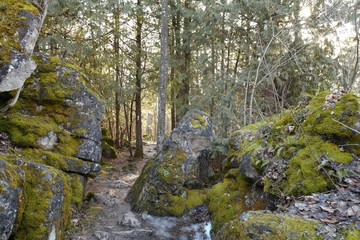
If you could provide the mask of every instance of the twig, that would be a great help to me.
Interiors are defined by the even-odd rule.
[[[338,123],[351,130],[357,133],[358,134],[360,134],[360,132],[357,130],[346,125],[335,119],[331,119],[334,121]]]

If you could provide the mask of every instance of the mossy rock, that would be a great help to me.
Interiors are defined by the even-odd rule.
[[[217,235],[215,239],[227,239],[232,240],[241,239],[248,240],[252,239],[265,240],[276,240],[299,239],[319,239],[316,227],[320,226],[320,222],[316,221],[308,220],[299,217],[287,216],[279,214],[275,214],[258,211],[255,212],[251,211],[242,214],[236,219],[225,224]]]
[[[31,14],[35,16],[39,16],[40,14],[37,8],[28,1],[24,0],[4,0],[0,2],[0,16],[1,14],[0,23],[0,52],[1,50],[0,59],[0,68],[4,65],[9,64],[11,60],[13,50],[23,51],[18,38],[17,30],[26,22],[26,18],[20,14],[22,13],[27,13]]]
[[[354,160],[353,154],[359,156],[360,148],[356,143],[360,141],[360,134],[353,130],[358,128],[360,116],[360,98],[351,93],[334,95],[327,93],[321,93],[313,98],[305,109],[299,108],[282,113],[255,124],[247,126],[232,135],[230,143],[230,152],[224,166],[225,170],[240,166],[243,175],[264,186],[265,191],[279,196],[286,195],[301,195],[324,191],[334,188],[333,182],[338,180],[330,178],[325,169],[321,165],[322,161],[334,162],[347,165]],[[281,168],[274,166],[280,162],[284,163]],[[242,164],[252,165],[247,167],[241,167]],[[238,162],[234,167],[233,161]]]
[[[112,159],[118,158],[117,157],[117,153],[114,148],[105,141],[102,141],[101,145],[102,151],[102,156]]]
[[[25,175],[23,171],[17,166],[10,164],[3,160],[0,160],[0,214],[1,218],[0,225],[0,229],[2,238],[7,239],[9,238],[11,234],[17,230],[22,218],[25,205],[25,195],[23,190],[25,183]]]
[[[266,208],[266,204],[262,192],[258,189],[254,189],[245,177],[241,175],[239,169],[233,169],[228,172],[223,181],[213,186],[208,193],[208,206],[211,218],[213,228],[211,229],[215,232],[219,231],[220,229],[225,223],[235,219],[240,213],[251,210],[261,210]]]
[[[69,177],[65,175],[62,171],[43,165],[34,163],[24,163],[21,167],[25,174],[25,192],[26,200],[25,207],[18,231],[13,235],[17,239],[45,239],[53,232],[57,239],[61,239],[64,233],[64,230],[70,226],[71,214],[70,206],[72,193]]]
[[[164,216],[168,215],[173,216],[180,216],[194,208],[203,204],[207,198],[205,189],[202,189],[210,165],[207,158],[203,158],[204,154],[210,146],[212,139],[212,128],[210,116],[198,110],[191,110],[184,116],[165,142],[162,151],[157,154],[156,157],[148,161],[142,172],[130,191],[126,199],[132,206],[134,210],[141,211],[146,211],[150,214]],[[200,124],[199,127],[192,125],[195,120]]]

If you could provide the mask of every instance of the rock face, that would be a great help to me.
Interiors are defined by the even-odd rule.
[[[211,120],[209,116],[198,110],[191,110],[181,120],[164,144],[163,151],[159,153],[155,158],[149,161],[129,193],[126,200],[131,203],[136,210],[147,211],[151,214],[160,215],[172,215],[179,216],[183,214],[188,210],[203,204],[206,194],[202,191],[194,188],[200,187],[204,184],[205,178],[203,172],[208,172],[210,164],[206,163],[202,156],[210,146],[213,138]]]
[[[71,215],[71,207],[76,209],[81,206],[84,188],[87,178],[96,176],[102,168],[99,164],[101,156],[101,134],[100,121],[104,111],[97,97],[87,89],[83,83],[87,81],[86,76],[77,71],[77,67],[61,63],[58,59],[35,53],[34,59],[38,66],[31,78],[27,80],[16,105],[0,117],[0,135],[8,141],[1,141],[0,145],[8,143],[1,147],[0,165],[0,236],[4,239],[8,239],[10,235],[17,239],[61,239],[65,229],[69,227]],[[9,181],[9,170],[13,172]]]
[[[360,118],[360,98],[351,93],[347,94],[343,93],[336,94],[328,93],[321,93],[313,98],[305,109],[300,109],[293,111],[289,111],[256,124],[248,126],[233,134],[231,142],[231,148],[225,168],[231,168],[232,162],[236,162],[242,174],[255,182],[262,183],[265,191],[278,196],[285,194],[295,196],[325,191],[334,188],[331,177],[338,181],[336,174],[331,175],[331,169],[338,171],[337,167],[345,166],[354,160],[355,155],[360,156],[360,148],[356,143],[360,142],[360,134],[355,130]]]
[[[0,92],[5,92],[14,90],[22,87],[26,79],[28,79],[36,67],[36,63],[30,58],[36,43],[47,9],[47,4],[41,4],[34,0],[33,1],[23,0],[8,0],[0,2],[0,12],[3,17],[0,23],[0,49],[1,53],[0,58]]]
[[[223,217],[220,208],[211,208],[211,197],[217,194],[209,194],[210,201],[209,206],[215,232],[217,232],[217,239],[340,239],[358,239],[360,232],[357,226],[358,222],[359,210],[354,204],[358,203],[358,199],[353,200],[354,192],[358,192],[359,184],[359,177],[360,135],[358,130],[360,115],[360,98],[352,93],[320,93],[311,100],[305,108],[297,108],[246,127],[234,133],[231,138],[229,154],[223,165],[223,170],[227,173],[222,185],[228,184],[227,193],[229,197],[239,195],[238,190],[243,182],[237,179],[243,179],[248,183],[262,188],[264,192],[281,198],[292,199],[298,197],[295,203],[289,203],[282,211],[278,208],[277,213],[259,211],[255,212],[251,211],[244,212],[240,216],[238,211],[225,211]],[[237,187],[232,187],[227,179],[230,174],[236,181]],[[215,192],[221,186],[217,184],[212,188],[211,192]],[[330,194],[324,194],[330,190],[334,191]],[[219,202],[226,203],[227,198]],[[228,206],[235,206],[234,202]]]
[[[5,161],[0,160],[0,220],[0,239],[8,239],[13,231],[16,227],[15,225],[17,217],[22,215],[22,211],[24,210],[24,204],[23,206],[24,198],[23,190],[24,184],[24,172],[18,167],[11,165]]]

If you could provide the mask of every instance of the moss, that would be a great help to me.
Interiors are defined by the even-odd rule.
[[[312,135],[317,134],[328,137],[335,138],[335,137],[348,138],[352,137],[354,134],[352,131],[341,124],[336,121],[338,121],[348,126],[353,126],[354,123],[358,116],[356,115],[359,110],[360,106],[359,107],[358,99],[355,95],[350,93],[342,97],[335,105],[334,109],[329,108],[323,109],[323,106],[325,102],[325,97],[329,94],[323,93],[314,97],[306,108],[310,112],[307,116],[303,125],[305,132]]]
[[[66,171],[67,169],[67,164],[65,158],[62,154],[60,154],[53,152],[40,149],[27,148],[22,150],[21,155],[23,160],[26,161],[34,162],[43,164],[54,167],[55,168]]]
[[[15,49],[21,51],[21,47],[18,41],[18,37],[16,33],[17,29],[22,26],[24,21],[23,17],[20,17],[21,12],[27,12],[38,17],[40,14],[37,8],[33,6],[30,2],[23,0],[2,0],[0,7],[0,52],[1,50],[0,59],[0,67],[10,63],[12,55],[12,51]]]
[[[22,115],[19,113],[15,113],[10,116],[4,117],[0,117],[0,130],[5,132],[9,135],[11,140],[13,144],[19,147],[36,147],[36,142],[39,138],[47,135],[51,131],[57,132],[59,128],[50,118],[37,116],[30,116]]]
[[[48,212],[52,198],[61,191],[63,195],[63,202],[60,222],[55,220],[55,227],[58,229],[57,234],[61,238],[61,231],[60,226],[68,226],[70,221],[71,213],[70,205],[71,193],[70,189],[68,186],[67,177],[59,171],[51,168],[47,168],[44,170],[31,165],[22,167],[26,174],[26,183],[25,188],[26,200],[26,205],[20,227],[15,236],[16,239],[44,239],[50,232],[52,226],[48,226],[47,216],[49,216],[49,212]],[[42,176],[48,176],[45,178]]]
[[[249,212],[242,215],[242,219],[234,220],[226,224],[225,225],[215,239],[241,239],[248,240],[246,239],[273,240],[300,239],[319,239],[316,228],[321,224],[317,221],[305,220],[299,217],[284,216],[284,215],[259,212]]]
[[[193,128],[198,128],[205,129],[207,124],[206,125],[206,121],[205,119],[202,115],[197,113],[193,113],[193,119],[191,120],[191,124]]]
[[[102,141],[101,143],[102,153],[103,156],[109,158],[113,159],[117,158],[117,154],[114,148],[111,146],[106,142]]]
[[[185,180],[184,179],[184,174],[181,169],[186,159],[186,155],[185,151],[179,149],[175,149],[171,151],[165,151],[164,154],[164,158],[156,169],[157,175],[159,179],[160,180],[165,184],[175,185],[178,186],[182,186]]]
[[[71,198],[71,204],[77,208],[78,209],[80,209],[81,206],[83,201],[83,186],[80,180],[80,176],[76,175],[73,174],[71,178],[71,187],[72,191]]]
[[[345,236],[345,240],[356,240],[360,239],[360,230],[358,229],[350,229],[346,231]]]
[[[258,199],[254,201],[249,205],[246,202],[247,196],[251,191],[248,184],[247,180],[241,175],[238,169],[232,169],[227,175],[223,182],[217,184],[212,187],[208,194],[208,207],[211,215],[211,219],[214,232],[216,232],[227,222],[235,219],[237,215],[245,211],[252,210],[259,210],[265,208],[265,204],[262,199]]]
[[[203,190],[186,190],[186,192],[183,196],[179,196],[168,194],[168,196],[167,196],[170,201],[170,206],[164,209],[169,215],[174,216],[180,217],[181,216],[190,210],[195,208],[196,207],[203,205],[204,203],[207,198],[206,192]]]
[[[298,151],[296,155],[290,160],[290,163],[286,173],[288,179],[286,183],[283,182],[284,192],[287,195],[312,194],[310,193],[320,192],[333,187],[329,178],[321,173],[319,166],[322,158],[332,161],[344,164],[350,163],[354,158],[348,153],[339,151],[338,147],[334,144],[325,142],[319,137],[308,137],[306,140],[308,141],[308,145],[304,148]]]

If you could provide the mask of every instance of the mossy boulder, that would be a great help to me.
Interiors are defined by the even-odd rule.
[[[31,58],[32,53],[40,31],[47,9],[47,5],[36,1],[22,0],[5,0],[0,2],[0,12],[1,16],[0,23],[0,92],[6,92],[21,88],[26,80],[36,68],[36,63]],[[34,4],[38,3],[38,7]]]
[[[35,163],[18,161],[17,163],[25,173],[25,197],[26,199],[24,211],[21,219],[19,219],[19,228],[14,234],[14,239],[46,239],[52,235],[57,237],[53,239],[61,239],[66,228],[69,227],[71,216],[70,201],[71,203],[72,190],[70,186],[70,178],[63,172],[54,168],[44,165]]]
[[[0,220],[0,239],[8,239],[12,233],[14,233],[17,229],[16,220],[21,219],[23,214],[24,208],[25,196],[23,188],[24,188],[25,174],[19,167],[11,165],[5,161],[0,160]]]
[[[202,156],[210,146],[212,139],[212,128],[210,116],[198,110],[191,110],[182,119],[165,142],[162,151],[158,153],[156,157],[148,162],[127,196],[127,201],[130,202],[134,209],[140,211],[145,211],[155,215],[165,215],[180,216],[194,207],[202,205],[206,199],[206,192],[200,188],[204,185],[205,174],[210,166]],[[201,121],[201,127],[192,125],[194,121]]]
[[[102,141],[101,145],[102,149],[102,156],[112,159],[113,159],[117,158],[117,154],[113,146],[109,145],[106,141]]]
[[[319,221],[306,220],[300,217],[288,216],[280,214],[274,214],[261,211],[250,211],[242,214],[236,219],[225,224],[218,233],[215,239],[227,239],[231,240],[240,239],[248,240],[252,239],[267,240],[306,239],[321,239],[317,233],[317,227],[321,225]]]
[[[109,133],[107,129],[103,128],[101,129],[102,135],[101,143],[102,151],[102,155],[105,157],[113,159],[117,158],[117,153],[114,147],[115,147],[115,143],[113,139],[111,138]]]
[[[97,176],[102,168],[99,163],[101,156],[101,136],[100,121],[104,112],[98,97],[86,87],[87,77],[76,70],[74,66],[62,62],[56,58],[36,54],[37,69],[26,82],[16,105],[4,114],[0,114],[0,131],[3,136],[8,136],[9,144],[0,147],[5,150],[3,158],[11,168],[23,170],[24,176],[24,184],[15,184],[14,189],[22,189],[25,197],[15,214],[17,214],[16,220],[12,226],[17,231],[12,231],[12,236],[18,239],[45,239],[52,238],[61,239],[65,230],[70,227],[71,207],[75,209],[81,207],[86,178]],[[6,192],[0,192],[0,199],[7,196],[11,189]],[[6,230],[0,229],[0,235],[10,233]],[[0,175],[0,182],[7,181],[6,177]]]
[[[328,163],[333,163],[345,165],[353,161],[355,156],[359,156],[360,147],[356,144],[360,141],[359,127],[360,117],[360,98],[353,94],[340,92],[341,93],[322,93],[314,97],[305,109],[301,108],[286,111],[283,113],[252,125],[247,126],[233,134],[230,142],[231,148],[227,160],[224,164],[225,172],[234,167],[240,169],[241,174],[264,187],[264,191],[280,196],[289,195],[294,196],[325,191],[335,187],[333,183],[339,180],[332,176],[324,166]]]
[[[252,186],[245,177],[241,175],[239,169],[233,169],[228,172],[222,182],[218,183],[212,187],[208,193],[208,201],[207,203],[211,218],[213,232],[218,232],[223,225],[228,222],[237,218],[240,213],[251,210],[262,210],[266,208],[267,204],[267,200],[261,189]]]

